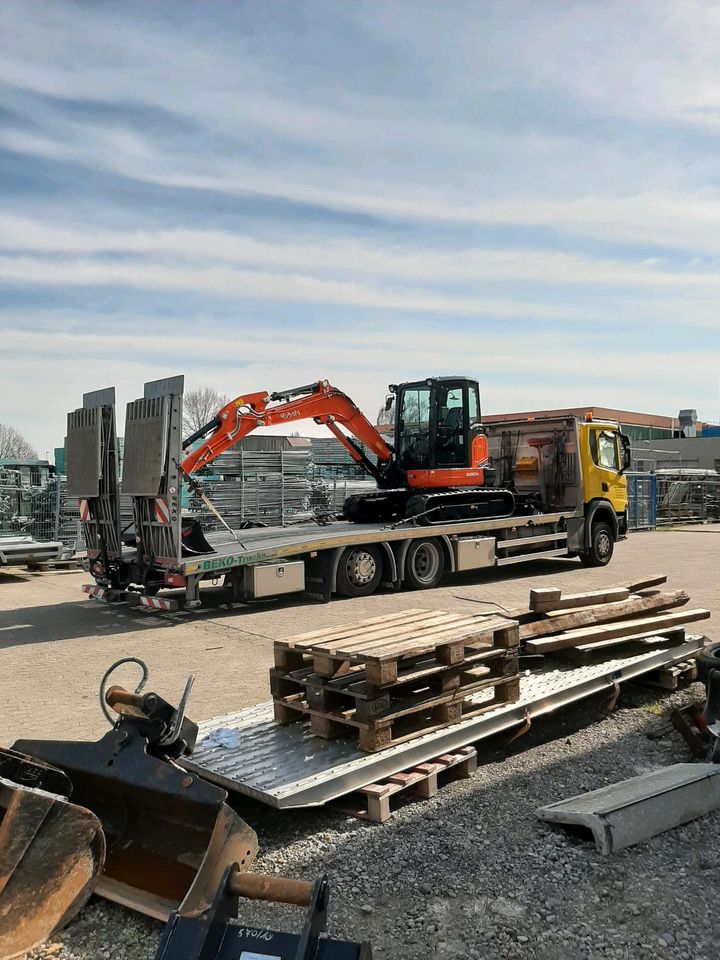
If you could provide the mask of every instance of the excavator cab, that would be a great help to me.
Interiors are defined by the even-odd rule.
[[[407,473],[410,486],[432,486],[431,477],[422,475],[429,471],[446,470],[480,470],[487,458],[487,441],[483,433],[480,418],[479,390],[477,381],[459,377],[441,377],[406,383],[394,387],[395,399],[395,447],[399,466]],[[472,479],[472,485],[482,485],[482,476],[476,474]]]

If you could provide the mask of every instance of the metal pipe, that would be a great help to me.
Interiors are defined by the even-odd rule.
[[[314,883],[306,881],[253,873],[242,872],[238,870],[231,875],[228,882],[229,893],[248,899],[270,901],[302,906],[309,906]]]

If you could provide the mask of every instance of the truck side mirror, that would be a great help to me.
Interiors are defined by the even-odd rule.
[[[384,408],[386,412],[390,411],[393,405],[395,399],[393,393],[386,396],[385,404]]]
[[[623,473],[631,467],[631,448],[630,439],[627,435],[619,434],[622,448],[622,465],[620,473]]]

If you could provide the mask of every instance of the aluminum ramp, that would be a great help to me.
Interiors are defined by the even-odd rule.
[[[694,657],[705,646],[705,638],[693,635],[679,645],[658,647],[642,653],[610,659],[596,664],[577,666],[559,662],[543,672],[521,677],[519,700],[426,735],[373,754],[362,753],[350,740],[324,740],[310,735],[308,722],[282,726],[274,722],[272,701],[200,723],[199,741],[191,757],[182,761],[183,766],[228,789],[279,809],[320,805],[363,786],[457,748],[517,727],[597,693],[614,694],[618,684],[655,669]],[[471,699],[478,704],[490,695],[485,690]]]

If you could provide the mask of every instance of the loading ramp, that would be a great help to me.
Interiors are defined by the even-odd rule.
[[[692,635],[679,645],[667,646],[667,641],[659,637],[657,646],[638,654],[622,656],[587,665],[573,665],[561,660],[553,661],[541,671],[521,677],[519,700],[374,754],[362,753],[351,741],[325,740],[310,735],[307,722],[281,726],[274,721],[272,701],[212,719],[199,724],[199,739],[191,758],[183,759],[182,766],[227,789],[279,809],[321,805],[366,785],[442,754],[506,731],[517,730],[539,718],[591,696],[603,693],[614,699],[621,684],[653,670],[694,658],[704,647],[706,638]],[[480,692],[473,700],[480,704],[485,694]]]

